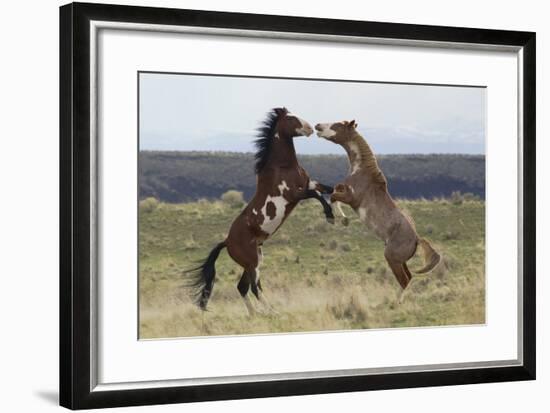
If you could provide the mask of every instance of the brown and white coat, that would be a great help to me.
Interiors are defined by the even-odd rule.
[[[263,297],[259,271],[259,267],[263,256],[261,248],[264,241],[273,236],[300,201],[309,198],[316,198],[322,205],[325,216],[330,223],[334,222],[332,208],[322,195],[332,193],[332,187],[320,184],[312,180],[298,162],[293,140],[296,136],[310,136],[314,131],[309,124],[284,108],[276,108],[270,113],[260,129],[257,141],[256,166],[257,184],[255,194],[243,211],[236,217],[231,226],[227,238],[216,246],[202,264],[189,272],[194,276],[192,281],[198,306],[204,310],[210,297],[215,277],[215,262],[221,250],[226,247],[231,258],[244,269],[237,287],[251,315],[256,311],[247,294],[250,289],[257,299],[269,310],[273,310]]]

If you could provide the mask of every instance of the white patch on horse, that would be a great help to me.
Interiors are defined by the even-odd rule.
[[[360,220],[364,223],[366,223],[367,219],[367,209],[364,207],[359,207],[358,212]]]
[[[253,315],[257,312],[256,311],[253,306],[248,296],[244,296],[242,297],[249,314],[250,315],[252,316]]]
[[[280,195],[276,196],[272,196],[268,195],[262,208],[261,211],[264,217],[264,221],[260,226],[262,230],[266,233],[270,235],[274,233],[281,224],[285,214],[286,205],[289,203],[283,196],[284,190],[289,190],[287,183],[283,180],[278,186],[279,191]],[[270,202],[274,204],[275,210],[275,215],[272,219],[267,213],[267,206]]]
[[[294,115],[291,116],[294,116],[301,123],[301,127],[300,128],[296,128],[296,133],[302,136],[310,136],[313,132],[313,128],[304,120]]]
[[[274,137],[278,139],[280,138],[279,133],[275,133]]]
[[[258,214],[255,208],[253,208],[252,211],[253,214],[256,215]]]
[[[336,133],[335,131],[330,128],[334,124],[328,123],[324,123],[322,124],[318,124],[320,125],[322,130],[317,132],[317,136],[324,138],[329,138],[337,134]]]
[[[263,257],[263,251],[261,247],[258,247],[257,254],[258,252],[258,263],[256,269],[256,271],[259,271],[259,267],[263,264],[264,255]]]
[[[287,185],[286,181],[283,180],[281,184],[278,185],[278,189],[279,189],[281,195],[283,195],[283,191],[286,190],[290,190],[290,189]]]
[[[310,180],[308,184],[308,189],[310,190],[314,190],[318,195],[322,195],[321,191],[320,191],[317,189],[318,183],[317,181]]]
[[[355,155],[355,159],[351,160],[350,158],[350,164],[351,170],[350,175],[352,175],[359,171],[361,165],[360,164],[361,155],[359,149],[359,148],[356,143],[353,142],[349,144],[349,148],[351,152]]]

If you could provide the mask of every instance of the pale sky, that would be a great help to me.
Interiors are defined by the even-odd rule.
[[[323,81],[253,78],[140,73],[140,150],[221,151],[254,152],[255,131],[271,108],[285,106],[293,113],[309,122],[313,126],[317,123],[356,119],[360,132],[378,154],[405,153],[455,153],[484,154],[486,89],[482,88]],[[318,154],[325,153],[344,154],[339,146],[313,136],[309,138],[295,138],[297,153]]]

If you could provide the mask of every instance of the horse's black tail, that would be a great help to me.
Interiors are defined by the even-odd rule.
[[[215,267],[215,263],[222,249],[226,247],[226,242],[224,241],[215,246],[201,265],[195,268],[185,271],[185,273],[191,274],[192,279],[189,286],[193,288],[193,298],[201,310],[205,310],[209,299],[211,295],[216,274]]]

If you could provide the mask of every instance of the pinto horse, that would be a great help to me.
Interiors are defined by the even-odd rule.
[[[191,285],[194,289],[195,300],[200,309],[205,310],[212,291],[216,273],[215,263],[222,249],[226,248],[231,258],[244,269],[237,287],[250,315],[257,313],[247,294],[250,289],[261,304],[270,311],[274,311],[263,295],[260,279],[259,267],[263,257],[261,248],[264,241],[273,236],[299,202],[306,199],[315,198],[322,204],[327,222],[334,223],[332,208],[322,195],[332,193],[332,187],[320,184],[310,179],[307,173],[298,163],[293,138],[300,136],[309,136],[314,132],[310,124],[291,113],[285,108],[276,108],[271,111],[258,131],[255,171],[257,176],[256,194],[232,224],[227,238],[215,246],[201,265],[188,271],[193,277]]]

